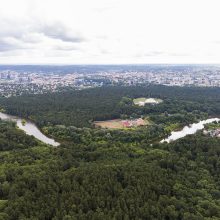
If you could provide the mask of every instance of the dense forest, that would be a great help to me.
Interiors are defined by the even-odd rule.
[[[184,125],[201,119],[220,115],[220,88],[186,88],[154,86],[146,87],[109,87],[59,93],[39,95],[28,95],[0,100],[0,106],[9,113],[30,118],[36,122],[45,134],[52,136],[61,142],[60,147],[52,147],[44,144],[18,130],[13,122],[0,121],[0,220],[24,220],[31,219],[35,220],[110,219],[120,220],[127,219],[143,219],[150,220],[154,219],[171,220],[215,220],[220,219],[220,139],[207,136],[200,132],[194,135],[190,135],[173,142],[160,144],[159,141],[171,131]],[[112,130],[93,127],[91,121],[116,118],[142,117],[149,117],[150,125],[133,129]],[[155,97],[163,99],[162,104],[140,107],[133,105],[132,99],[139,97]]]
[[[198,111],[208,113],[209,115],[220,114],[220,89],[218,88],[169,87],[163,86],[147,86],[143,87],[105,87],[76,91],[72,91],[57,93],[51,93],[40,95],[25,95],[17,97],[5,98],[0,98],[0,106],[8,111],[7,112],[13,115],[17,115],[32,119],[41,127],[47,125],[73,125],[79,127],[91,127],[91,121],[98,120],[112,119],[116,118],[133,116],[134,117],[140,116],[144,114],[150,115],[162,113],[166,112],[170,114],[179,113],[183,113]],[[132,105],[132,99],[139,97],[149,97],[160,98],[165,101],[157,106],[148,105],[142,108]]]

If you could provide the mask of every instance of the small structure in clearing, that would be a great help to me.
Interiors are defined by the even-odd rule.
[[[133,119],[123,120],[119,119],[103,121],[96,121],[94,122],[95,126],[103,128],[116,129],[132,128],[135,127],[144,126],[148,124],[148,121],[141,118],[137,118],[139,119]]]
[[[146,125],[146,121],[141,118],[137,118],[139,119],[131,120],[123,120],[122,123],[123,127],[127,128],[130,127],[135,127],[142,126]]]
[[[220,138],[220,128],[216,129],[210,130],[205,130],[202,132],[206,135],[210,135],[212,137],[216,137]]]
[[[208,124],[205,128],[205,130],[203,130],[203,134],[208,135],[212,137],[216,137],[220,138],[220,121],[216,122],[215,122],[211,124]]]
[[[134,99],[133,102],[135,105],[141,106],[145,106],[145,104],[154,104],[152,105],[158,104],[162,102],[163,102],[163,100],[155,98],[136,98],[138,99]]]

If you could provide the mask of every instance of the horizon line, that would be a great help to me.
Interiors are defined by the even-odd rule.
[[[0,63],[0,66],[9,66],[7,65],[20,66],[24,65],[27,66],[45,66],[43,65],[52,66],[113,66],[132,65],[140,66],[143,65],[220,65],[220,63],[93,63],[95,64],[89,63],[53,63]]]

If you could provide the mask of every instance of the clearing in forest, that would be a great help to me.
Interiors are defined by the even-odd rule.
[[[133,100],[133,102],[135,105],[144,106],[146,104],[158,104],[162,102],[163,102],[163,100],[156,98],[137,98]]]
[[[139,118],[137,119],[133,119],[125,120],[119,119],[103,121],[96,121],[94,122],[95,126],[103,128],[114,129],[118,129],[131,128],[135,127],[144,126],[150,123],[145,119]]]

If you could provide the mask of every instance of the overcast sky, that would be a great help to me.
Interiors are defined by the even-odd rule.
[[[0,63],[46,63],[69,64],[142,63],[220,63],[220,15],[219,11],[220,7],[220,0],[17,0],[0,0]]]

